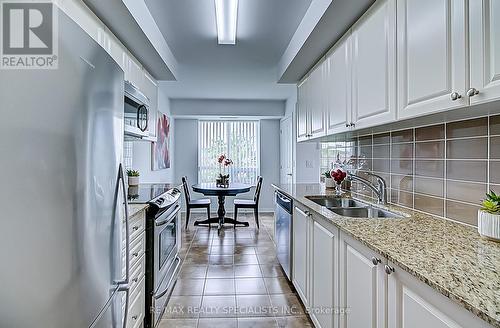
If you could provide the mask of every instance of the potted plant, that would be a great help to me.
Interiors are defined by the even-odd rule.
[[[216,179],[216,183],[217,187],[221,187],[226,188],[229,186],[229,180],[230,176],[226,171],[229,166],[233,164],[233,162],[231,159],[227,158],[225,154],[219,155],[219,156],[217,160],[219,165],[219,174],[217,178]]]
[[[332,189],[336,186],[335,185],[334,181],[331,176],[330,171],[327,171],[323,173],[323,174],[325,178],[325,187],[328,189]]]
[[[479,234],[485,237],[496,241],[500,241],[500,195],[496,195],[494,191],[490,191],[490,193],[486,194],[486,199],[484,199],[482,203],[482,208],[478,212],[478,230]]]
[[[140,174],[139,171],[135,170],[127,170],[128,181],[128,185],[131,186],[135,186],[139,185],[139,178]]]

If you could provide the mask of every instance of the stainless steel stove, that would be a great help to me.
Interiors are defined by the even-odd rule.
[[[129,188],[129,203],[145,203],[149,204],[146,214],[146,281],[145,286],[146,292],[146,313],[144,324],[146,328],[157,326],[161,318],[173,288],[180,261],[178,254],[181,244],[180,191],[176,185],[164,184],[146,184],[135,187]]]

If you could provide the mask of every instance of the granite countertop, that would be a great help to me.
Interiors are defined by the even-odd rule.
[[[146,209],[146,208],[150,206],[147,204],[129,204],[128,206],[129,214],[128,212],[129,218],[132,218],[133,216],[141,211]]]
[[[331,222],[343,231],[396,264],[409,273],[484,320],[496,327],[500,327],[500,243],[488,240],[479,235],[476,228],[471,227],[399,207],[390,205],[382,207],[406,216],[400,219],[390,218],[367,219],[351,218],[340,216],[304,197],[307,196],[334,195],[334,191],[327,190],[320,184],[285,184],[273,186]]]

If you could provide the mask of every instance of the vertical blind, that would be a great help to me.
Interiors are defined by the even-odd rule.
[[[226,174],[230,174],[230,182],[254,184],[258,175],[260,174],[259,125],[259,121],[199,121],[199,138],[198,147],[199,151],[198,162],[199,172],[198,181],[201,183],[210,183],[214,182],[219,173]],[[222,153],[233,161],[232,165],[226,168],[219,166],[217,159]]]

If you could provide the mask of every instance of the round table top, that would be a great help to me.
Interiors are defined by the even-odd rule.
[[[219,195],[224,196],[234,196],[238,194],[248,192],[254,185],[239,183],[230,183],[227,188],[221,187],[217,187],[215,183],[202,183],[191,186],[195,192],[203,193],[204,195],[219,196]]]

